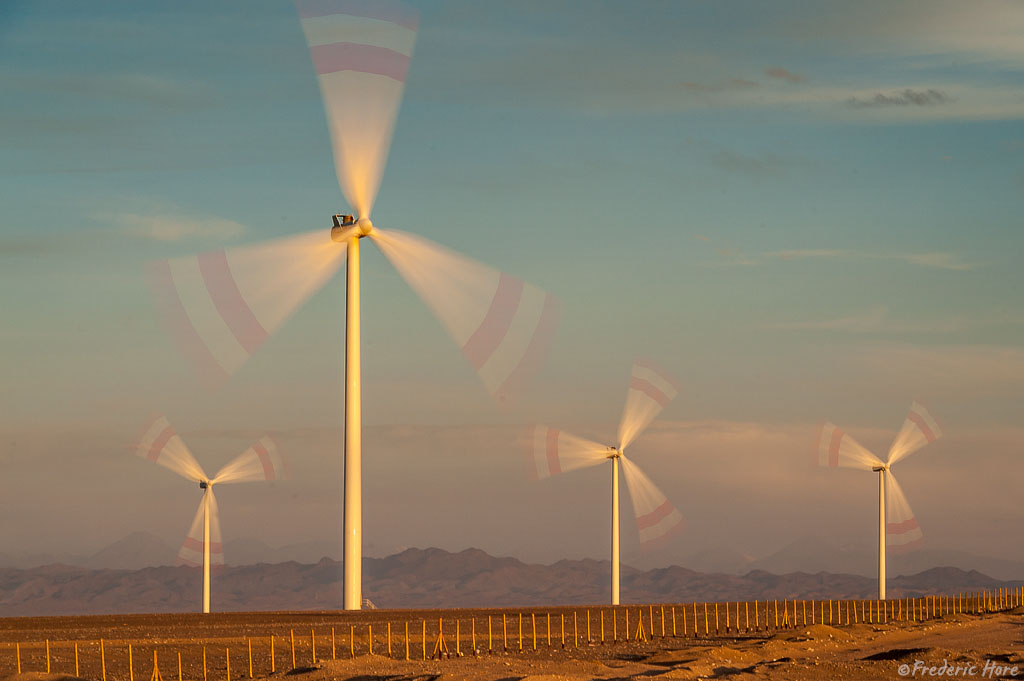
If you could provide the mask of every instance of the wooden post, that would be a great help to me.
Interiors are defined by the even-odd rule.
[[[473,616],[471,620],[471,639],[474,657],[477,653],[477,650],[475,628],[475,616]]]
[[[677,632],[676,621],[675,606],[671,606],[672,630],[672,636],[676,638]]]
[[[629,611],[628,606],[625,609],[625,625],[624,640],[629,641]]]
[[[666,636],[665,623],[665,614],[664,605],[660,606],[661,620],[661,635],[663,638]],[[738,618],[738,613],[737,616]]]
[[[715,606],[716,631],[717,635],[720,631],[719,610],[718,604],[716,601]]]
[[[77,678],[80,674],[79,669],[79,655],[78,642],[76,641],[74,645],[75,661],[75,675]]]
[[[249,673],[249,679],[253,678],[252,650],[251,639],[247,637],[248,651]]]
[[[20,644],[20,642],[16,642],[16,650],[17,672],[19,675],[22,673],[21,668]],[[105,679],[105,672],[104,677]]]
[[[507,623],[506,614],[504,613],[502,614],[503,632],[503,648],[506,652],[508,648],[507,641]]]
[[[600,610],[600,634],[602,646],[605,642],[605,632],[604,615],[603,610]]]
[[[778,615],[777,600],[773,600],[774,610],[775,629],[777,630],[779,626],[778,619]]]
[[[182,672],[181,655],[180,650],[177,654],[178,670],[178,681],[182,681]],[[77,671],[76,674],[77,676]]]
[[[519,613],[518,621],[519,623],[518,630],[518,634],[519,650],[522,651],[523,649],[523,643],[522,624],[523,618],[522,613]]]
[[[709,622],[707,602],[704,602],[704,611],[705,633],[706,638],[709,634]]]
[[[749,602],[744,601],[744,604],[745,630],[749,632],[750,627],[749,626]]]
[[[759,618],[759,610],[758,601],[756,600],[754,601],[755,619],[755,629],[758,630],[760,629]]]
[[[130,681],[134,681],[133,664],[133,658],[132,647],[130,643],[128,644],[129,664],[129,675]]]
[[[393,658],[392,651],[391,622],[390,624],[390,620],[387,624],[387,654],[389,658]]]
[[[591,642],[591,622],[590,613],[589,609],[586,610],[587,628],[587,638],[588,646]]]
[[[332,651],[332,660],[337,660],[336,651],[336,632],[333,626],[331,629],[331,641],[332,645],[331,649]]]
[[[546,629],[547,645],[550,649],[551,645],[551,616],[549,611],[546,616]]]
[[[649,605],[649,615],[650,633],[652,640],[654,636],[654,630],[653,609],[653,605]],[[642,615],[640,618],[642,622]]]
[[[577,613],[574,609],[573,616],[573,630],[574,648],[578,648],[578,644],[579,640],[578,635],[578,630]]]
[[[405,623],[405,660],[408,661],[410,660],[410,644],[409,623],[407,620]]]
[[[427,621],[423,620],[422,625],[422,659],[426,661],[426,622]]]
[[[726,631],[727,633],[731,631],[731,619],[729,607],[727,602],[725,603],[726,615]]]
[[[565,646],[565,618],[564,613],[561,613],[560,618],[561,643],[561,647],[564,648]]]
[[[315,629],[311,627],[311,654],[312,664],[315,665],[317,661],[316,654],[315,633]]]
[[[456,656],[461,658],[460,635],[460,620],[456,617],[456,632],[455,636],[456,640]]]
[[[532,647],[534,651],[537,649],[536,624],[535,613],[531,613],[532,640]]]
[[[290,630],[291,652],[291,657],[292,669],[297,668],[295,647],[294,630],[292,629]]]
[[[208,681],[207,676],[207,662],[206,647],[204,644],[203,649],[203,657],[202,655],[203,663],[203,677],[204,681]]]
[[[373,643],[372,628],[372,624],[368,624],[368,645],[369,655],[372,656],[373,654]]]
[[[355,659],[354,646],[354,625],[350,625],[350,659]]]
[[[611,608],[611,616],[613,628],[613,643],[617,642],[617,614],[614,608]]]
[[[493,650],[492,623],[492,616],[488,614],[488,651],[490,654]]]
[[[274,636],[272,633],[270,636],[270,655],[271,673],[276,673],[276,668],[275,651],[274,647],[275,645]]]
[[[47,674],[51,673],[51,665],[50,650],[49,639],[45,639],[45,646],[46,668],[46,672]]]
[[[230,675],[230,661],[229,648],[225,647],[226,661],[226,675],[227,681],[230,681],[231,676]]]

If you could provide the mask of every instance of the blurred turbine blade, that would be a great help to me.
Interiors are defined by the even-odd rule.
[[[270,481],[287,478],[286,464],[273,439],[268,436],[263,436],[249,448],[226,465],[219,471],[211,482],[218,484],[260,481]]]
[[[928,411],[920,404],[915,401],[911,406],[909,413],[901,429],[897,435],[889,451],[888,460],[889,466],[908,456],[941,436],[941,431],[938,424]]]
[[[556,298],[539,288],[420,237],[398,231],[374,229],[371,234],[385,255],[443,324],[476,371],[492,396],[502,401],[522,390],[542,364],[560,319],[560,306]]]
[[[680,513],[665,496],[638,467],[638,466],[625,456],[621,456],[620,460],[622,464],[625,481],[631,498],[637,523],[641,545],[648,545],[666,538],[674,531],[681,528],[683,519]]]
[[[345,246],[331,241],[325,229],[237,248],[154,262],[149,265],[149,279],[164,326],[206,383],[216,384],[238,369],[295,309],[327,282],[345,262]]]
[[[529,428],[528,444],[530,455],[530,465],[531,477],[542,479],[567,471],[599,464],[607,460],[608,450],[607,446],[566,433],[557,429],[540,425]]]
[[[923,544],[923,535],[906,498],[899,484],[890,469],[885,476],[886,486],[886,546],[898,552],[913,550]]]
[[[832,423],[825,423],[822,429],[818,445],[818,462],[820,466],[829,467],[847,467],[868,470],[884,464],[881,460]]]
[[[199,567],[203,566],[204,540],[204,500],[201,499],[198,509],[186,538],[178,554],[178,564],[194,567]],[[208,493],[210,497],[210,562],[211,566],[224,564],[223,546],[221,536],[216,499],[211,488]]]
[[[418,23],[417,11],[393,0],[295,0],[318,79],[331,138],[337,176],[341,189],[352,208],[362,217],[369,216],[381,181],[414,45]]]
[[[670,401],[678,394],[680,387],[677,381],[669,374],[648,360],[636,358],[633,365],[625,407],[619,428],[619,447],[624,450],[651,422]]]
[[[134,447],[136,455],[154,462],[175,472],[187,479],[198,482],[206,479],[206,475],[202,468],[164,416],[153,415],[143,430]]]

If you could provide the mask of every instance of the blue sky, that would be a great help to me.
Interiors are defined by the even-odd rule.
[[[914,397],[929,404],[949,436],[912,460],[903,484],[927,534],[937,545],[987,544],[967,529],[1006,515],[997,493],[953,510],[928,497],[925,485],[960,482],[968,462],[1011,478],[1023,472],[1018,458],[1024,365],[1020,211],[1024,200],[1024,8],[1008,2],[816,3],[813,13],[801,2],[586,2],[480,3],[424,1],[417,44],[374,221],[423,235],[543,286],[562,298],[566,315],[546,371],[534,391],[512,409],[495,410],[437,323],[380,255],[364,249],[365,415],[395,468],[368,469],[384,481],[379,503],[396,503],[412,485],[389,429],[423,427],[432,450],[467,459],[466,480],[494,493],[493,467],[516,454],[504,428],[538,419],[613,434],[632,355],[656,357],[687,386],[663,418],[677,438],[637,458],[695,526],[676,556],[722,538],[756,554],[816,528],[766,499],[784,530],[766,536],[720,520],[704,525],[682,462],[697,458],[686,436],[698,424],[720,424],[722,453],[710,445],[699,461],[744,460],[726,433],[764,433],[764,453],[750,465],[793,469],[787,484],[849,487],[849,504],[871,503],[844,472],[823,479],[799,466],[815,424],[830,418],[881,449]],[[116,450],[151,410],[165,411],[183,433],[213,437],[227,459],[253,432],[339,425],[343,286],[340,277],[306,305],[221,392],[203,393],[159,328],[140,274],[145,261],[327,227],[329,215],[345,207],[334,177],[323,111],[300,25],[289,2],[181,3],[160,10],[129,3],[12,3],[0,10],[0,182],[5,215],[0,219],[0,365],[4,386],[5,503],[21,504],[18,480],[49,480],[60,491],[82,476],[173,485]],[[479,527],[396,536],[384,525],[369,528],[379,546],[468,544],[553,561],[564,546],[556,531],[529,548],[516,536]],[[304,511],[319,517],[340,506],[338,491],[320,482],[321,466],[338,465],[327,436],[299,452],[295,487],[324,504]],[[164,521],[157,508],[145,505],[136,522],[122,519],[66,542],[100,542],[144,525],[183,535],[189,512]],[[550,513],[559,500],[524,484],[506,489]],[[575,555],[605,555],[597,530],[564,549]],[[756,479],[715,482],[717,494],[739,495],[761,483]],[[837,535],[853,541],[861,524],[836,514]],[[286,524],[263,520],[270,543],[286,543]],[[257,515],[261,491],[236,502]],[[1024,560],[1020,548],[997,546],[989,551]],[[73,479],[51,478],[71,456]]]

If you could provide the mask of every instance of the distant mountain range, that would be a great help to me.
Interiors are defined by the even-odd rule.
[[[565,560],[549,565],[527,564],[513,558],[494,557],[473,548],[454,554],[439,549],[411,549],[383,558],[365,558],[363,566],[364,594],[381,608],[487,607],[600,604],[606,602],[610,568],[608,561]],[[0,616],[196,611],[201,591],[201,574],[197,568],[150,567],[134,570],[93,569],[63,565],[52,565],[28,569],[0,568]],[[677,566],[641,571],[623,565],[622,590],[625,602],[674,602],[798,598],[869,598],[876,587],[872,578],[850,574],[793,572],[779,575],[756,569],[743,575],[701,573]],[[220,611],[261,610],[335,610],[341,601],[341,563],[325,558],[313,564],[291,562],[222,568],[214,575],[213,608]],[[979,590],[1024,583],[1000,581],[979,572],[945,567],[889,579],[889,595],[895,597]]]
[[[826,572],[870,577],[876,573],[876,549],[871,546],[839,546],[822,537],[805,537],[766,556],[757,559],[726,546],[707,548],[680,559],[666,558],[698,572],[743,575],[756,570],[779,574],[801,571],[809,573]],[[90,555],[54,554],[0,555],[0,568],[30,568],[56,564],[95,569],[123,569],[136,570],[146,567],[168,566],[176,563],[176,549],[151,533],[135,532]],[[963,551],[928,548],[905,554],[890,553],[888,558],[889,575],[914,574],[936,567],[954,567],[965,571],[976,570],[998,579],[1007,580],[1024,578],[1024,562],[982,556]],[[225,541],[225,554],[229,564],[236,566],[293,561],[312,564],[323,558],[340,559],[340,544],[336,542],[310,541],[275,548],[254,537]],[[364,556],[384,556],[395,552],[366,545]]]

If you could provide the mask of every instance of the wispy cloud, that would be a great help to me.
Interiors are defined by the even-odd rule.
[[[906,88],[900,91],[887,94],[878,93],[868,99],[854,96],[846,100],[847,105],[854,108],[884,107],[901,106],[934,106],[948,103],[953,100],[945,93],[935,89],[917,90]]]
[[[780,251],[768,252],[753,257],[759,259],[769,259],[788,260],[812,258],[831,258],[895,260],[923,267],[962,271],[975,269],[979,264],[964,261],[956,254],[945,252],[893,253],[878,253],[862,251],[837,249],[797,249]]]
[[[118,214],[103,214],[96,216],[97,220],[114,224],[121,234],[137,238],[162,242],[174,242],[190,238],[203,238],[224,241],[240,236],[246,231],[245,225],[230,219],[208,216],[199,217],[168,213],[120,213]]]
[[[764,73],[771,78],[783,80],[790,83],[799,83],[807,80],[805,76],[793,72],[781,67],[770,67],[765,69],[764,68]]]

